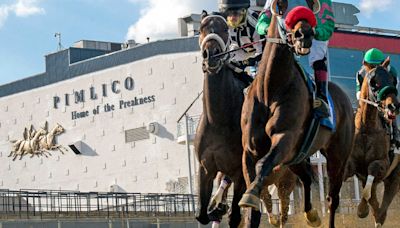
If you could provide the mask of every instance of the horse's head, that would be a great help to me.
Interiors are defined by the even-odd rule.
[[[63,133],[65,129],[58,123],[57,123],[55,127],[54,134],[57,135]]]
[[[285,18],[286,31],[287,41],[290,46],[292,46],[296,54],[301,55],[305,55],[309,54],[313,39],[315,34],[314,27],[318,24],[314,15],[318,12],[320,8],[320,4],[318,0],[314,0],[313,10],[303,6],[298,6],[294,8],[288,12]],[[272,14],[279,16],[285,14],[288,6],[288,0],[274,0],[272,4],[270,9]]]
[[[40,136],[47,134],[47,131],[45,129],[41,128],[39,128],[35,133],[33,137],[34,138],[38,138]]]
[[[203,11],[202,16],[200,27],[199,44],[201,49],[201,53],[203,58],[203,72],[218,73],[223,65],[227,55],[219,57],[213,57],[215,55],[226,51],[229,45],[229,39],[228,26],[225,18],[220,15],[213,14],[209,15],[206,11]]]
[[[397,98],[397,94],[398,92],[396,88],[397,80],[389,73],[388,68],[390,61],[389,57],[380,65],[376,66],[372,69],[369,65],[365,66],[367,71],[366,79],[368,80],[369,90],[369,99],[374,100],[378,102],[380,106],[384,111],[385,117],[389,119],[395,119],[395,116],[400,113],[400,105]]]

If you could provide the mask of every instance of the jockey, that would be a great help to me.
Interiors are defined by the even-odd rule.
[[[328,81],[327,62],[326,64],[328,46],[328,42],[334,31],[334,17],[331,0],[319,0],[321,5],[320,11],[315,15],[317,20],[317,25],[315,29],[315,33],[311,48],[309,55],[309,65],[313,68],[317,90],[317,98],[314,102],[314,109],[319,117],[329,117],[329,108],[327,98]],[[261,35],[266,35],[271,21],[272,15],[270,8],[273,1],[271,0],[267,0],[263,11],[260,15],[256,26],[257,32]],[[284,18],[290,10],[297,6],[306,6],[313,10],[314,0],[290,0],[288,4],[287,8],[283,17]]]
[[[237,49],[242,46],[248,44],[255,42],[255,43],[243,49],[241,49],[231,53],[229,61],[234,67],[234,71],[240,74],[239,79],[247,84],[251,83],[253,79],[245,70],[250,71],[256,69],[257,62],[261,60],[261,54],[263,50],[263,46],[261,42],[257,42],[260,40],[260,35],[255,30],[256,22],[257,24],[258,13],[248,8],[250,7],[250,0],[219,0],[219,12],[226,18],[229,28],[229,32],[231,40],[231,44],[229,50]]]
[[[361,88],[363,81],[364,77],[365,77],[367,72],[367,68],[372,69],[381,64],[385,61],[385,57],[382,51],[376,48],[371,48],[365,53],[361,68],[356,74],[356,97],[358,101],[360,98]],[[400,146],[400,132],[397,126],[397,122],[396,121],[392,121],[393,136],[392,143],[393,148],[397,147],[398,149]],[[389,74],[395,78],[396,88],[398,84],[397,73],[396,69],[392,66],[388,67]]]

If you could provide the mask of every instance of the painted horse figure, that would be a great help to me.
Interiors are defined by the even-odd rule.
[[[240,125],[241,111],[244,99],[243,90],[246,85],[236,78],[226,58],[212,58],[213,55],[226,51],[229,40],[228,27],[224,18],[218,15],[209,15],[203,11],[199,41],[203,58],[204,83],[203,112],[196,134],[195,145],[196,154],[200,163],[199,172],[199,213],[195,218],[204,225],[210,222],[207,212],[213,187],[213,181],[218,172],[223,172],[234,182],[234,193],[229,223],[231,227],[237,227],[241,221],[240,210],[238,203],[246,188],[242,170],[242,154],[243,150],[241,140],[242,133]],[[283,169],[268,179],[267,184],[276,184],[281,203],[281,223],[286,223],[290,194],[294,188],[296,177],[289,169]],[[254,227],[259,225],[260,213],[256,211],[250,211],[252,221],[246,221],[247,225]],[[307,163],[302,163],[295,168],[300,173],[310,173],[310,168]],[[269,193],[267,191],[262,194],[268,210],[272,212],[272,205]],[[266,137],[262,139],[265,143],[266,149],[270,146],[270,138]],[[271,218],[272,214],[270,212],[270,222],[275,219],[275,226],[277,218]],[[309,178],[308,187],[311,183],[311,178]],[[220,199],[223,197],[215,197]]]
[[[395,121],[395,117],[399,112],[400,105],[397,99],[397,92],[394,79],[388,72],[386,68],[389,64],[389,59],[386,59],[384,63],[380,66],[373,68],[366,66],[367,74],[362,83],[361,95],[355,119],[355,135],[354,148],[347,167],[347,178],[355,175],[360,179],[364,187],[361,201],[358,207],[358,217],[363,218],[369,214],[369,209],[368,202],[372,208],[376,227],[381,227],[386,219],[387,210],[396,193],[398,192],[400,180],[400,169],[398,166],[398,153],[394,154],[390,147],[391,121]],[[384,183],[384,191],[382,204],[380,208],[376,193],[376,185],[383,181]]]
[[[309,22],[300,17],[293,30],[289,31],[292,40],[288,41],[282,26],[278,25],[280,18],[276,11],[275,5],[287,3],[283,0],[274,0],[271,9],[273,15],[268,33],[267,43],[264,49],[258,75],[250,87],[243,106],[241,125],[243,133],[242,140],[244,150],[243,157],[243,168],[247,185],[247,189],[239,204],[243,207],[257,208],[259,204],[259,198],[265,177],[284,166],[294,164],[319,150],[327,158],[327,169],[329,180],[328,204],[330,213],[329,227],[334,227],[335,212],[339,204],[339,192],[342,185],[346,163],[351,152],[354,129],[353,112],[350,100],[341,88],[330,82],[328,87],[331,95],[336,116],[335,126],[336,132],[321,125],[305,154],[300,152],[311,122],[315,120],[312,106],[313,98],[310,94],[295,59],[293,50],[298,54],[308,54],[314,32]],[[312,222],[318,215],[311,205],[305,205],[305,211],[308,222]],[[272,143],[270,149],[266,150],[265,142],[258,139],[269,137]],[[320,1],[314,0],[318,5]]]

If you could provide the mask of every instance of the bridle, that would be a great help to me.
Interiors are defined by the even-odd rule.
[[[301,37],[295,37],[294,33],[291,31],[288,32],[286,29],[283,17],[284,12],[280,11],[281,12],[277,12],[277,6],[278,0],[274,0],[271,4],[270,7],[270,11],[272,15],[276,17],[277,21],[278,33],[279,31],[280,39],[281,40],[279,43],[288,45],[290,49],[294,53],[297,55],[300,55],[295,48],[295,45],[296,41],[300,41],[305,38],[303,33]],[[318,13],[320,11],[321,7],[319,0],[306,0],[308,4],[312,2],[313,9],[312,10],[314,15]]]
[[[390,107],[383,107],[382,104],[384,93],[385,91],[389,91],[391,93],[395,93],[396,97],[397,95],[397,90],[395,87],[391,86],[385,86],[381,88],[376,88],[374,89],[371,83],[371,81],[375,75],[377,69],[374,69],[373,73],[372,75],[369,71],[365,77],[366,81],[367,79],[368,87],[368,99],[360,98],[360,101],[372,106],[376,108],[382,115],[387,115],[385,114],[389,113],[391,107],[394,111],[396,108],[394,104],[390,104]]]
[[[202,41],[199,40],[199,44],[202,54],[205,50],[206,52],[205,46],[207,42],[211,40],[215,40],[218,44],[222,51],[222,53],[227,53],[227,51],[231,42],[229,35],[228,34],[228,38],[225,43],[222,37],[213,31],[210,32],[210,33],[206,35]],[[203,71],[206,71],[210,73],[218,73],[221,69],[224,64],[227,60],[228,60],[229,56],[225,54],[223,58],[218,58],[217,60],[217,64],[214,66],[210,66],[208,61],[210,58],[214,58],[214,56],[207,56],[207,58],[203,60]],[[222,20],[226,25],[228,28],[228,25],[224,17],[223,17],[219,15],[209,15],[202,19],[202,23],[206,20],[212,18],[218,18]]]

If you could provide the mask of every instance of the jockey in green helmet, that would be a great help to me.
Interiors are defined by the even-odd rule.
[[[356,96],[358,101],[360,98],[361,88],[363,81],[363,80],[367,73],[367,69],[372,69],[381,64],[385,61],[385,57],[382,51],[376,48],[371,48],[365,53],[362,64],[361,68],[356,74]],[[397,147],[398,149],[400,146],[400,132],[397,126],[397,122],[395,119],[392,123],[393,135],[393,139],[391,140],[392,146],[393,148]],[[398,84],[397,73],[396,69],[392,66],[389,66],[388,69],[390,75],[395,78],[396,88]]]

